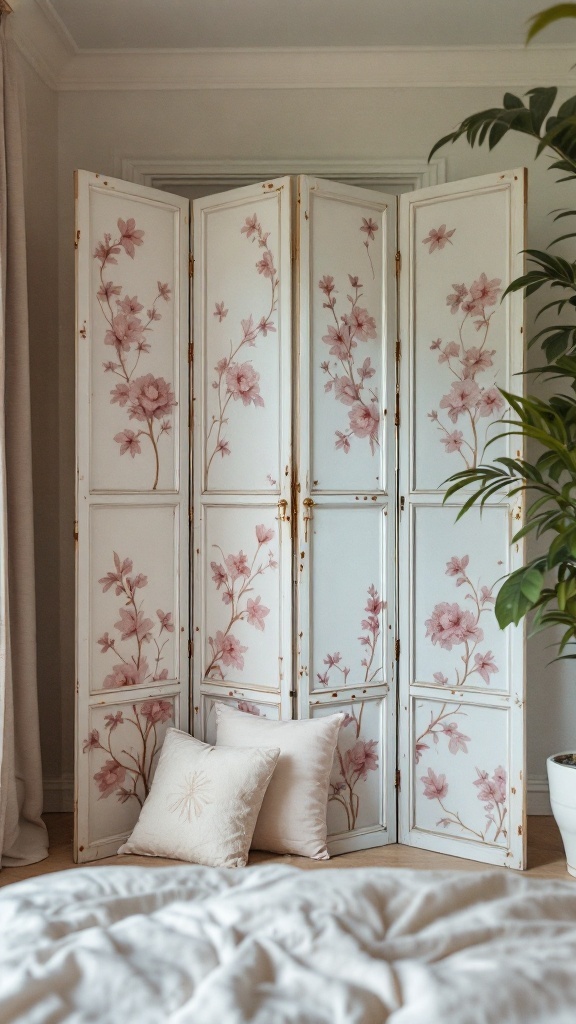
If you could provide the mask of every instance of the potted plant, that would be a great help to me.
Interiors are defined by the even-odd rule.
[[[523,290],[527,297],[546,287],[546,300],[535,317],[554,312],[556,319],[538,330],[528,344],[540,346],[545,362],[528,373],[543,374],[546,379],[558,382],[558,391],[547,398],[530,395],[521,397],[502,391],[510,410],[499,423],[500,430],[485,447],[504,436],[520,435],[535,447],[537,455],[524,458],[502,457],[450,476],[445,501],[465,488],[472,489],[457,517],[500,492],[509,495],[523,494],[526,511],[524,524],[512,539],[512,544],[528,534],[540,541],[542,552],[529,560],[526,565],[505,577],[494,606],[500,629],[517,624],[530,613],[531,635],[552,626],[563,630],[558,643],[558,658],[576,659],[576,474],[576,322],[567,322],[566,313],[574,314],[576,307],[576,261],[554,254],[557,244],[576,238],[576,230],[561,233],[545,251],[527,249],[529,270],[510,284],[505,293]],[[560,181],[576,180],[576,97],[569,98],[552,114],[557,95],[557,88],[532,88],[523,99],[506,92],[502,108],[493,108],[471,115],[433,147],[430,157],[441,147],[464,136],[471,146],[487,142],[491,150],[508,132],[519,132],[537,139],[537,156],[548,150],[554,155],[551,170],[561,171]],[[564,841],[568,872],[576,877],[576,751],[567,751],[548,757],[547,764],[552,809]],[[561,3],[533,17],[527,40],[560,17],[576,17],[576,4]],[[553,210],[556,220],[573,227],[576,209]]]

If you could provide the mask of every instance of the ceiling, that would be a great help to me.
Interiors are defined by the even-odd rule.
[[[391,46],[430,47],[511,45],[524,43],[527,18],[550,4],[550,0],[43,0],[61,22],[77,49],[86,50],[306,47],[386,47]],[[545,31],[539,39],[541,45],[576,42],[576,21],[564,22]]]

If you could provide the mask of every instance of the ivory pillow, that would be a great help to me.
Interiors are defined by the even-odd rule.
[[[253,832],[262,800],[279,757],[279,749],[235,749],[223,746],[217,748],[204,743],[179,730],[168,729],[151,788],[131,836],[118,852],[172,858],[209,866],[240,867],[246,864]]]
[[[280,756],[272,779],[263,800],[252,840],[252,848],[283,854],[294,854],[316,859],[328,859],[326,818],[329,782],[339,730],[345,714],[333,714],[321,718],[296,721],[271,721],[239,711],[216,701],[217,749],[222,745],[233,747],[273,746],[280,748]]]

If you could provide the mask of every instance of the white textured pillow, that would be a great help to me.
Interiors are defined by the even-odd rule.
[[[238,749],[210,746],[177,729],[169,729],[166,734],[152,786],[131,836],[118,852],[172,858],[209,866],[240,867],[246,864],[253,832],[262,801],[279,756],[279,749]]]
[[[326,818],[329,782],[338,735],[345,714],[333,714],[320,718],[295,721],[270,721],[239,711],[216,701],[217,749],[222,745],[233,747],[273,746],[280,748],[280,756],[272,779],[264,798],[252,840],[252,848],[283,854],[294,854],[316,859],[328,859]]]

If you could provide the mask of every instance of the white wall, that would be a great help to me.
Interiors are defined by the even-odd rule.
[[[38,518],[54,538],[56,526],[55,500],[59,485],[59,558],[52,552],[42,554],[39,563],[40,642],[47,660],[59,655],[60,687],[52,660],[47,675],[40,678],[42,707],[55,709],[44,735],[46,764],[70,774],[73,762],[74,622],[74,572],[72,535],[74,512],[74,335],[73,170],[78,167],[113,175],[122,158],[258,159],[347,159],[426,157],[431,145],[469,113],[501,102],[502,88],[434,88],[253,90],[64,92],[58,93],[58,239],[59,302],[58,391],[54,390],[56,377],[52,305],[36,311],[36,324],[46,315],[47,348],[38,334],[34,349],[44,371],[37,370],[35,386],[50,428],[38,438],[37,477]],[[546,640],[531,644],[529,656],[528,776],[543,780],[546,754],[574,744],[576,732],[576,695],[570,663],[547,667]],[[516,137],[501,144],[491,155],[486,149],[471,151],[463,141],[447,151],[449,180],[525,164],[529,167],[529,244],[542,248],[552,235],[547,210],[571,202],[565,186],[555,186],[543,160],[534,165],[530,141]],[[50,177],[50,204],[37,228],[42,238],[42,261],[34,265],[34,286],[41,286],[42,304],[47,290],[45,271],[53,282],[54,235],[53,224],[54,178]],[[49,117],[37,115],[44,123],[47,150],[54,120],[52,103]],[[59,465],[55,464],[55,438],[60,435]],[[30,194],[30,211],[38,208],[39,196]],[[33,103],[47,102],[31,89]]]

